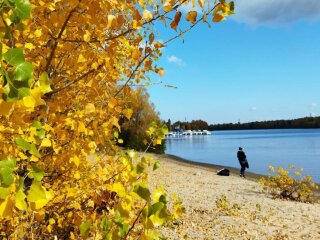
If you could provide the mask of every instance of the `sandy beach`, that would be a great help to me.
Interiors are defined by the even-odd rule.
[[[286,239],[297,239],[320,240],[320,203],[310,204],[277,199],[272,199],[272,197],[263,191],[261,185],[256,181],[260,176],[256,174],[248,174],[246,179],[240,178],[238,174],[238,169],[231,169],[231,176],[219,176],[215,173],[221,166],[211,166],[184,162],[183,160],[172,156],[164,155],[154,155],[154,159],[161,161],[161,167],[152,173],[150,179],[151,185],[154,187],[164,186],[169,195],[174,193],[180,196],[183,200],[183,205],[187,212],[178,220],[162,227],[158,230],[170,239],[260,239],[258,240],[269,239],[279,240]]]

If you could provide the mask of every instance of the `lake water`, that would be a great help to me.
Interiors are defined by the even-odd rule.
[[[212,135],[200,136],[187,136],[179,138],[174,138],[166,140],[166,153],[178,156],[188,160],[200,162],[234,167],[239,168],[239,163],[236,156],[239,146],[243,147],[248,159],[250,167],[249,171],[262,174],[268,174],[268,165],[287,167],[291,164],[304,169],[302,174],[312,176],[315,182],[320,183],[320,129],[278,129],[276,130],[258,130],[214,131]]]

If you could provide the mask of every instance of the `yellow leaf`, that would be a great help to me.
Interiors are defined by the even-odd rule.
[[[9,196],[4,199],[5,200],[0,200],[0,218],[11,218],[12,216],[14,204],[10,196],[9,194]]]
[[[79,178],[80,180],[80,176],[81,177],[79,172],[77,170],[74,175],[74,178],[78,180]]]
[[[152,19],[153,17],[152,13],[148,10],[144,9],[146,10],[143,10],[142,17],[144,20],[148,21]]]
[[[154,45],[155,48],[160,49],[158,48],[163,48],[164,46],[164,44],[160,42],[155,42]]]
[[[70,161],[72,164],[72,162],[78,167],[80,163],[80,159],[76,156],[72,157],[69,159],[69,163]]]
[[[86,59],[85,58],[81,53],[78,58],[78,61],[76,62],[81,63],[86,62]]]
[[[42,33],[41,29],[37,29],[34,33],[36,37],[40,38],[39,37],[43,34]]]
[[[84,123],[83,122],[79,122],[78,125],[78,132],[81,133],[87,133],[87,130]]]
[[[108,103],[108,107],[112,109],[118,104],[118,103],[117,99],[113,98],[111,98]]]
[[[204,6],[204,0],[198,0],[198,2],[201,8],[205,7]]]
[[[95,106],[94,104],[90,103],[89,102],[86,106],[85,110],[86,114],[94,113],[96,111]]]
[[[23,103],[25,107],[30,108],[34,108],[36,103],[35,99],[31,96],[28,96],[23,98]]]
[[[142,27],[141,23],[139,22],[141,21],[133,20],[133,28],[137,30],[141,29]]]
[[[141,58],[141,51],[138,49],[134,49],[132,53],[132,59],[135,60],[139,59],[140,56]]]
[[[92,207],[93,209],[94,205],[94,201],[90,199],[87,204],[88,207]]]
[[[133,110],[131,109],[127,109],[123,110],[123,113],[125,117],[126,117],[129,121],[133,113]]]
[[[196,23],[197,13],[196,11],[192,11],[188,12],[186,16],[186,20],[194,24]]]
[[[124,197],[126,195],[126,191],[123,185],[123,184],[118,182],[118,183],[113,184],[113,185],[111,189],[111,191],[113,191],[117,193],[120,197]]]
[[[91,33],[87,30],[86,29],[84,36],[84,41],[86,42],[90,42],[91,38]]]
[[[90,153],[92,154],[96,152],[95,151],[97,147],[96,143],[92,141],[88,144],[88,145],[90,149]]]
[[[26,43],[25,46],[26,49],[32,50],[36,48],[32,43]]]
[[[170,24],[170,27],[175,30],[176,30],[177,27],[180,21],[181,17],[181,13],[179,10],[175,15],[173,20]]]
[[[226,18],[222,15],[218,14],[214,14],[213,21],[216,22],[220,22],[224,20]]]
[[[35,102],[35,106],[33,107],[41,106],[39,105],[44,105],[47,103],[41,98],[43,94],[41,88],[36,88],[31,90],[31,96],[34,98]]]
[[[159,69],[157,72],[159,76],[162,76],[160,77],[164,76],[165,72],[164,69]]]
[[[166,2],[163,6],[163,8],[165,12],[169,12],[173,10],[173,9],[170,3],[168,2]]]
[[[49,224],[52,225],[56,223],[55,219],[51,218],[49,220]]]
[[[111,29],[111,28],[115,27],[116,23],[117,25],[116,17],[113,15],[108,15],[107,19],[108,17],[107,29]]]
[[[44,138],[42,141],[40,146],[43,147],[50,147],[51,146],[51,142],[48,138]]]
[[[18,155],[20,158],[24,160],[28,158],[24,153],[20,152],[19,151]]]
[[[149,43],[152,44],[154,40],[155,36],[154,37],[154,33],[151,33],[149,36]]]
[[[26,196],[24,192],[23,193],[23,188],[20,188],[16,194],[15,202],[15,206],[20,210],[25,210],[27,209],[27,205],[25,200],[26,198]]]
[[[48,93],[52,91],[50,84],[49,76],[48,76],[47,72],[43,72],[40,76],[38,83],[38,86],[40,86],[40,91],[44,94]]]
[[[30,161],[34,162],[38,162],[39,160],[39,158],[33,155],[32,155],[30,159]]]
[[[9,114],[13,109],[14,103],[12,102],[6,102],[1,100],[3,99],[0,99],[0,115],[7,116],[5,115],[9,115]]]

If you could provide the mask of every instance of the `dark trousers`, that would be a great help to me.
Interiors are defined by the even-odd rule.
[[[241,167],[240,171],[240,175],[244,175],[246,167],[245,162],[240,162]]]

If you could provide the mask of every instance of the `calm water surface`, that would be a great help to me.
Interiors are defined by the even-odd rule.
[[[268,165],[287,167],[291,164],[303,168],[303,175],[309,175],[313,177],[314,181],[320,183],[320,129],[282,129],[280,130],[250,130],[228,131],[213,131],[212,135],[202,136],[186,136],[182,138],[175,138],[166,140],[166,144],[167,148],[166,153],[171,154],[190,160],[201,162],[221,165],[235,167],[239,168],[239,164],[236,155],[239,146],[243,147],[250,165],[249,171],[264,174],[268,174]]]

